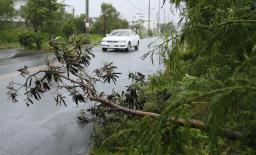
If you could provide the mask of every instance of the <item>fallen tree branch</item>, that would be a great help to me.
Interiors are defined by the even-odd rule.
[[[29,75],[28,68],[24,66],[21,70],[19,70],[22,76],[27,76],[25,83],[21,85],[14,82],[10,83],[9,90],[9,95],[13,102],[16,102],[17,93],[21,86],[25,88],[27,97],[26,101],[33,105],[33,101],[29,98],[40,100],[42,94],[50,90],[50,87],[55,88],[56,92],[55,100],[57,104],[67,106],[64,99],[67,97],[62,95],[62,91],[58,90],[64,88],[69,94],[75,103],[85,103],[87,99],[100,103],[107,109],[103,112],[120,112],[124,114],[141,117],[148,117],[154,119],[161,119],[159,114],[152,112],[147,112],[139,110],[130,109],[121,105],[110,99],[106,98],[104,92],[98,92],[96,89],[96,82],[109,83],[112,81],[114,84],[120,73],[114,71],[118,67],[111,65],[114,63],[107,64],[100,68],[95,70],[90,74],[86,73],[85,69],[90,63],[91,57],[94,55],[87,50],[83,55],[82,49],[76,42],[74,47],[69,49],[61,42],[59,43],[57,37],[52,44],[55,50],[56,56],[58,60],[58,65],[50,64],[46,62],[47,66],[40,69],[37,68],[33,70],[34,74]],[[195,119],[186,120],[186,119],[168,116],[167,122],[181,127],[193,128],[210,134],[210,129],[203,121]],[[218,136],[231,140],[241,140],[243,136],[241,132],[226,128],[221,128],[216,131]],[[204,29],[209,29],[220,26],[224,26],[228,24],[245,23],[256,23],[256,20],[238,20],[211,26],[200,26],[202,31]],[[163,44],[159,45],[160,47],[170,41],[174,41],[185,33],[175,36],[171,38],[167,38]],[[198,31],[198,29],[185,32],[186,34]],[[20,87],[16,90],[13,85],[17,85]],[[123,100],[123,96],[120,95],[119,99]],[[117,94],[112,93],[113,96]],[[127,98],[126,93],[124,96]],[[94,110],[92,109],[92,115]],[[73,77],[72,79],[69,75]]]
[[[188,120],[184,120],[186,119],[172,117],[169,121],[175,124],[192,128],[197,129],[199,129],[206,132],[209,132],[209,128],[206,127],[205,123],[199,120],[194,119]],[[238,140],[242,138],[242,133],[238,131],[234,131],[228,128],[223,128],[218,130],[218,134],[219,136],[224,137],[231,140]]]
[[[94,101],[95,101],[99,102],[108,107],[112,109],[109,111],[117,111],[136,116],[147,117],[155,118],[159,118],[160,116],[159,114],[150,112],[146,112],[137,110],[134,110],[120,106],[113,102],[99,97],[95,97],[91,96],[89,98]],[[170,122],[181,126],[188,127],[201,130],[207,132],[209,132],[209,130],[206,126],[205,123],[199,120],[194,119],[188,120],[182,119],[184,118],[179,118],[171,117],[169,120]],[[234,131],[230,129],[226,128],[225,128],[218,130],[218,135],[222,137],[224,137],[231,140],[238,140],[242,138],[242,133],[238,131]]]
[[[105,99],[98,97],[89,96],[89,100],[90,98],[91,100],[99,102],[106,106],[110,108],[113,108],[117,110],[115,111],[120,111],[126,113],[126,114],[130,114],[132,115],[145,117],[146,116],[156,118],[157,118],[161,115],[154,113],[150,112],[146,112],[138,110],[135,110],[123,107],[119,105],[115,104],[115,103]]]
[[[114,102],[109,100],[102,97],[97,96],[94,89],[93,90],[90,83],[86,84],[82,82],[75,80],[72,79],[60,73],[60,77],[74,84],[76,84],[88,91],[88,97],[90,100],[98,102],[111,109],[107,112],[111,112],[116,111],[135,116],[144,117],[159,118],[160,114],[155,113],[151,112],[146,112],[139,110],[130,109],[119,105]],[[199,120],[194,119],[188,120],[182,119],[184,118],[169,117],[168,121],[177,125],[187,127],[198,129],[209,133],[209,129],[206,127],[205,123]],[[238,131],[234,131],[230,129],[226,128],[224,128],[218,130],[218,135],[222,137],[224,137],[231,140],[238,140],[242,138],[242,134]],[[24,86],[27,88],[28,83],[28,79],[42,73],[48,72],[48,70],[40,70],[30,75],[27,79]]]

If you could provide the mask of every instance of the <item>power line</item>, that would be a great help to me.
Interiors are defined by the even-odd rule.
[[[140,8],[133,4],[130,0],[126,0],[126,2],[127,2],[136,9],[145,13],[147,13],[147,11],[145,11],[145,10]]]

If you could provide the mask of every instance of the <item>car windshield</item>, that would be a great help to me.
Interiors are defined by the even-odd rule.
[[[128,31],[114,31],[110,33],[110,36],[130,36],[130,32]]]

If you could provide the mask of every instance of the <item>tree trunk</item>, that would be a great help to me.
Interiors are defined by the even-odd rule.
[[[37,51],[38,50],[42,49],[41,48],[41,37],[39,33],[39,26],[35,25],[33,25],[33,29],[36,35],[35,42]]]

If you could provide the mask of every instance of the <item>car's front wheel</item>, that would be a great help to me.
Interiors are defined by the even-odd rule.
[[[135,50],[138,50],[139,48],[139,42],[138,40],[136,47],[135,45]]]
[[[108,49],[106,48],[102,48],[103,52],[107,52]]]
[[[127,52],[129,52],[131,48],[131,43],[129,41],[127,48],[124,50]]]

